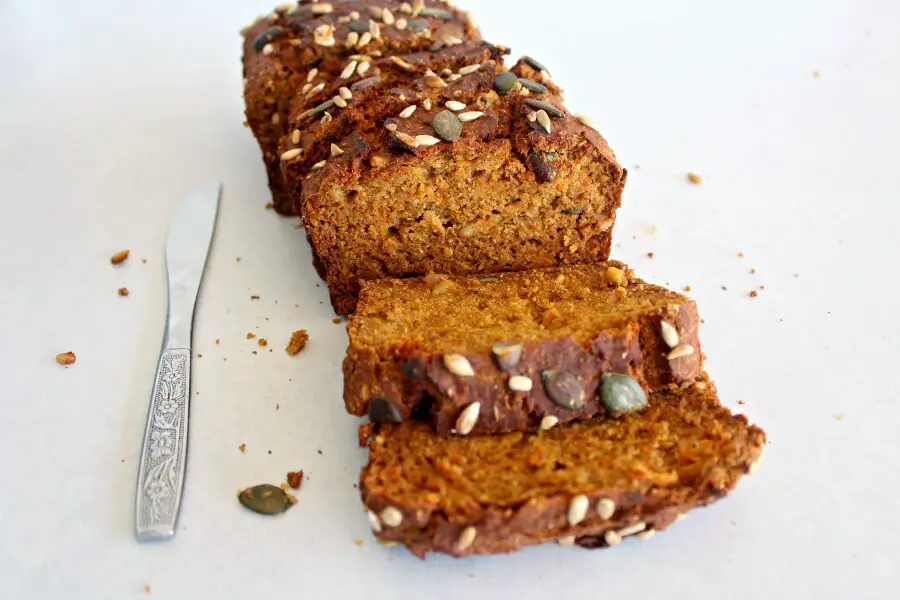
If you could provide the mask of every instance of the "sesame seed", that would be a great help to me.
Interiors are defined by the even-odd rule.
[[[386,129],[394,133],[397,129],[397,125],[394,123],[387,123],[385,126]]]
[[[476,538],[477,532],[476,528],[473,526],[467,526],[461,533],[455,546],[456,552],[462,552],[468,549],[473,545]]]
[[[621,536],[615,531],[611,530],[604,533],[604,540],[609,547],[610,547],[619,545],[622,541]]]
[[[475,373],[471,364],[467,358],[461,354],[455,353],[450,353],[443,356],[443,363],[447,370],[456,375],[466,377],[473,377]]]
[[[323,160],[312,165],[311,170],[317,170],[322,168],[326,165],[326,161],[324,160]]]
[[[609,498],[602,498],[597,502],[596,511],[599,517],[604,520],[607,520],[611,518],[615,512],[616,508],[615,502]]]
[[[348,79],[353,76],[353,75],[356,70],[358,63],[354,60],[349,63],[343,70],[340,75],[340,79]]]
[[[448,100],[450,101],[445,102],[445,106],[449,109],[455,112],[462,110],[467,106],[463,103],[458,101],[452,100]]]
[[[332,143],[330,147],[331,155],[333,157],[339,156],[345,153],[344,152],[338,145]]]
[[[333,100],[334,104],[339,108],[346,108],[347,104],[347,101],[343,99],[339,94],[338,96],[334,96],[332,100]]]
[[[439,143],[440,139],[434,137],[429,135],[416,135],[415,138],[415,142],[417,146],[432,146]]]
[[[621,529],[617,532],[620,537],[625,537],[642,532],[646,529],[646,524],[641,521]]]
[[[408,24],[406,19],[402,18],[398,18],[395,23],[395,27],[399,30],[405,30]]]
[[[585,115],[576,115],[576,119],[586,126],[596,130],[597,128],[595,124],[592,119]]]
[[[416,109],[416,105],[410,105],[404,109],[399,113],[399,117],[404,119],[408,118],[413,115]]]
[[[572,498],[569,505],[567,513],[567,520],[570,526],[575,526],[582,522],[586,518],[589,507],[589,499],[583,493]]]
[[[293,144],[298,144],[300,140],[301,135],[301,131],[299,129],[295,129],[292,133],[292,135],[291,140]]]
[[[467,75],[479,70],[482,65],[480,64],[471,64],[473,65],[468,65],[459,69],[459,75]]]
[[[552,133],[552,127],[550,122],[550,118],[545,110],[542,109],[536,112],[536,120],[548,135]]]
[[[469,111],[458,114],[458,118],[463,122],[468,122],[473,121],[478,119],[484,115],[484,113],[479,111]]]
[[[414,70],[415,67],[401,58],[396,56],[390,56],[389,59],[395,64],[405,70],[410,71]]]
[[[314,3],[310,5],[310,9],[313,14],[325,14],[330,13],[334,10],[330,3]]]
[[[678,346],[679,336],[676,328],[664,319],[660,324],[661,335],[665,343],[671,348]]]
[[[458,435],[468,435],[473,429],[478,420],[481,402],[473,402],[464,409],[461,412],[456,422],[456,430]]]
[[[391,25],[395,23],[395,18],[389,9],[385,8],[382,12],[381,17],[382,21],[387,25]]]
[[[370,68],[370,66],[371,66],[369,62],[364,62],[360,63],[357,69],[357,73],[361,76],[365,74]]]
[[[350,31],[347,35],[345,42],[345,47],[354,47],[358,44],[359,40],[359,34],[354,31]]]
[[[569,535],[563,537],[558,540],[559,545],[566,546],[574,546],[576,537],[573,535]]]
[[[426,86],[433,88],[439,88],[446,87],[447,84],[438,76],[434,74],[426,74],[424,79]]]
[[[369,30],[360,35],[359,42],[357,45],[358,48],[362,48],[372,41],[373,37]]]
[[[395,137],[400,141],[411,148],[416,148],[416,139],[408,134],[401,132],[396,132]],[[445,364],[447,362],[445,356]]]
[[[268,43],[264,45],[262,50],[262,54],[267,56],[272,54],[275,50],[275,48],[273,44],[272,43]]]
[[[400,510],[392,506],[388,506],[381,511],[380,517],[383,524],[389,527],[395,527],[400,525],[403,520],[403,516]]]
[[[692,355],[695,351],[694,346],[685,344],[676,347],[669,352],[665,357],[669,360],[673,360],[675,359]]]
[[[551,415],[546,415],[541,421],[540,425],[540,429],[545,431],[550,429],[557,425],[559,421],[558,417]]]
[[[381,523],[379,518],[372,510],[367,510],[366,513],[368,518],[371,525],[372,530],[379,533],[382,529]]]
[[[431,99],[427,98],[423,100],[422,104],[423,108],[427,111],[430,111],[432,108],[432,104]]]
[[[641,532],[635,535],[636,538],[642,541],[649,540],[655,534],[655,530],[651,529],[646,530]]]
[[[521,392],[529,392],[533,386],[533,382],[531,378],[523,375],[516,375],[509,378],[508,385],[512,391]]]
[[[307,83],[311,83],[317,76],[319,72],[317,68],[313,68],[308,72],[307,77],[306,79]]]
[[[348,100],[352,99],[353,95],[350,89],[343,86],[338,89],[340,97],[344,99],[344,100]]]
[[[302,149],[292,149],[283,153],[280,157],[282,161],[288,161],[293,159],[297,157],[302,153]]]

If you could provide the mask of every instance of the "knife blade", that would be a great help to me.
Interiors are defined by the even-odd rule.
[[[135,531],[139,541],[165,539],[173,536],[180,506],[186,468],[191,378],[191,341],[194,310],[217,218],[221,186],[218,182],[209,182],[194,190],[179,206],[170,223],[166,243],[166,259],[168,286],[168,302],[166,327],[151,395],[139,466],[135,510]]]

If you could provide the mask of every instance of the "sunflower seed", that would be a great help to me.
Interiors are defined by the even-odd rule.
[[[595,124],[591,118],[586,115],[576,115],[576,119],[586,126],[592,129],[596,130],[597,128]]]
[[[399,113],[399,117],[404,119],[408,118],[413,115],[417,107],[416,105],[410,105],[404,109]]]
[[[323,91],[325,86],[324,82],[318,84],[312,88],[307,92],[306,97],[309,98]]]
[[[461,75],[457,73],[452,73],[454,74],[450,74],[447,78],[448,82],[454,82],[462,78],[462,75]]]
[[[581,409],[584,405],[584,391],[580,382],[577,378],[569,373],[563,371],[549,370],[545,370],[541,374],[545,389],[548,395],[554,403],[563,408],[571,410]]]
[[[379,532],[383,529],[379,518],[372,510],[367,510],[366,513],[368,519],[370,523],[371,527],[374,532]]]
[[[322,168],[326,165],[327,160],[323,160],[314,164],[310,169],[311,170],[318,170]]]
[[[374,6],[370,6],[368,9],[371,15],[375,18],[382,18],[383,13],[384,9],[382,7]]]
[[[395,23],[395,18],[388,8],[383,9],[381,17],[383,22],[387,25],[391,25]]]
[[[615,531],[611,530],[604,533],[604,540],[607,545],[611,547],[621,544],[622,540],[621,536]]]
[[[540,425],[540,429],[545,431],[550,429],[557,425],[559,421],[558,417],[551,415],[546,415],[541,421]]]
[[[635,537],[641,541],[645,541],[650,539],[655,534],[655,530],[651,529],[647,529],[635,535]]]
[[[330,147],[331,156],[336,157],[344,154],[344,151],[337,145],[333,143],[332,143]]]
[[[388,131],[395,132],[397,131],[397,125],[394,123],[389,123],[385,124],[385,127]]]
[[[279,487],[268,484],[260,484],[241,491],[238,496],[239,502],[245,507],[259,514],[272,515],[281,514],[294,505],[294,500],[283,490]]]
[[[424,110],[429,111],[432,109],[432,102],[429,98],[425,98],[422,103]]]
[[[397,56],[390,56],[389,59],[395,64],[401,68],[407,71],[414,71],[415,67],[401,58]]]
[[[446,82],[440,77],[434,74],[427,74],[424,78],[425,85],[432,88],[439,88],[446,87]]]
[[[350,31],[347,35],[344,45],[349,48],[355,48],[359,41],[359,34],[354,31]]]
[[[568,535],[570,536],[565,536],[559,539],[558,543],[563,546],[574,546],[575,542],[575,535]]]
[[[438,137],[449,142],[452,142],[459,138],[462,133],[462,123],[454,113],[447,110],[443,110],[436,114],[432,123],[433,128]]]
[[[461,354],[455,353],[445,354],[443,358],[443,363],[447,370],[456,375],[464,377],[473,377],[475,373],[471,364],[467,358]]]
[[[336,106],[340,108],[346,108],[347,106],[347,102],[343,98],[338,95],[339,96],[334,96],[332,100],[333,100]]]
[[[533,382],[531,378],[523,375],[516,375],[509,378],[508,383],[509,388],[513,391],[520,392],[527,392],[531,390],[533,386]]]
[[[266,56],[273,54],[275,50],[275,46],[273,44],[269,43],[264,46],[262,50],[262,54]]]
[[[380,83],[380,77],[375,76],[365,79],[359,80],[350,85],[350,89],[354,91],[358,91],[363,90],[376,85]],[[364,66],[369,63],[363,63]]]
[[[648,402],[647,395],[635,379],[625,374],[613,373],[605,373],[601,379],[601,400],[604,406],[613,413],[622,414],[639,410],[647,406]]]
[[[349,88],[341,86],[338,91],[341,98],[345,100],[349,100],[353,97],[352,93]]]
[[[589,499],[583,493],[572,498],[567,511],[567,520],[569,525],[574,527],[580,523],[586,518],[589,507]]]
[[[332,115],[329,112],[325,111],[320,121],[320,123],[324,125],[325,124],[330,123],[333,119]]]
[[[496,75],[493,84],[494,89],[501,95],[506,95],[516,88],[520,85],[515,75],[510,72],[504,72]]]
[[[263,51],[264,47],[275,40],[286,35],[287,31],[283,28],[279,26],[273,26],[262,31],[254,40],[252,44],[254,51],[259,52]]]
[[[357,67],[358,62],[354,60],[349,63],[343,70],[340,75],[340,79],[348,79],[352,77]]]
[[[300,90],[300,93],[304,95],[313,87],[311,83],[305,83]]]
[[[416,148],[416,139],[408,134],[401,132],[396,132],[395,137],[401,142],[407,146],[411,148]]]
[[[297,157],[302,153],[302,149],[294,148],[296,149],[290,149],[283,153],[280,157],[282,161],[288,161],[293,159]]]
[[[306,80],[307,83],[311,83],[317,76],[319,72],[317,68],[313,68],[308,72]]]
[[[361,63],[360,63],[357,69],[357,74],[361,76],[365,74],[370,68],[370,63],[368,62],[363,62]]]
[[[477,71],[481,68],[482,64],[471,64],[473,65],[468,65],[461,68],[458,71],[460,75],[467,75]]]
[[[542,64],[536,60],[528,56],[524,56],[523,59],[530,67],[537,71],[542,72],[549,72],[547,68]]]
[[[458,118],[463,122],[468,122],[473,121],[478,119],[484,115],[484,113],[479,111],[469,111],[458,114]]]
[[[669,352],[666,356],[667,360],[672,360],[683,357],[689,356],[694,354],[695,350],[692,345],[685,344],[676,347]]]
[[[374,39],[380,39],[381,35],[380,34],[380,25],[373,20],[369,20],[369,32]]]
[[[383,525],[390,527],[397,527],[403,522],[403,515],[400,510],[392,506],[388,506],[381,511],[380,516]]]
[[[327,47],[334,46],[335,42],[334,35],[334,26],[329,24],[322,24],[314,30],[314,40],[315,44]]]
[[[660,323],[660,327],[661,335],[665,343],[671,348],[673,348],[677,346],[679,342],[679,335],[677,330],[673,325],[663,319]]]
[[[377,396],[370,401],[368,409],[368,415],[371,422],[383,424],[392,423],[398,423],[402,421],[402,416],[394,404],[385,398]]]
[[[539,110],[536,114],[536,119],[539,124],[548,135],[552,133],[552,126],[548,114],[543,110]]]
[[[463,40],[461,38],[448,34],[446,34],[441,37],[441,41],[448,46],[453,46],[462,44]]]
[[[463,103],[458,101],[452,100],[448,100],[450,101],[445,102],[445,106],[449,109],[456,112],[463,110],[467,106]]]
[[[535,112],[530,112],[526,114],[526,118],[529,122],[534,123],[536,120],[537,116]]]
[[[601,222],[598,228],[601,232],[603,232],[607,231],[612,227],[614,222],[611,218],[602,222]]]
[[[400,18],[396,20],[395,25],[396,28],[401,31],[406,29],[407,25],[408,24],[406,19],[404,18]]]
[[[491,349],[499,368],[504,371],[511,371],[517,364],[521,358],[522,354],[522,348],[521,344],[513,343],[501,342],[493,344]]]
[[[612,499],[606,498],[602,498],[597,503],[596,508],[596,512],[601,519],[606,520],[610,519],[616,511],[616,504]]]
[[[411,14],[414,16],[418,14],[425,8],[424,4],[424,0],[413,0],[411,10]]]
[[[412,12],[412,8],[409,2],[402,2],[399,8],[399,11],[406,14],[411,14]]]
[[[456,431],[458,435],[468,435],[473,429],[478,420],[480,408],[480,402],[473,402],[466,407],[460,414],[456,422]]]
[[[334,10],[330,3],[313,3],[310,5],[310,9],[313,14],[325,14],[330,13]]]
[[[477,532],[475,526],[467,526],[461,533],[456,543],[455,548],[456,552],[462,552],[468,549],[473,545],[476,538]]]
[[[301,135],[301,131],[299,130],[294,130],[292,133],[291,140],[293,144],[298,144],[300,140]]]
[[[619,536],[623,538],[632,535],[642,532],[646,529],[646,524],[643,522],[638,522],[621,529],[617,532]]]
[[[363,48],[372,41],[372,35],[368,30],[360,35],[359,41],[356,48]]]
[[[531,92],[539,95],[548,93],[548,88],[542,84],[526,78],[519,78],[518,80],[521,85],[526,89]]]
[[[415,146],[423,146],[425,147],[432,146],[439,143],[441,140],[432,136],[428,135],[419,135],[415,136]]]

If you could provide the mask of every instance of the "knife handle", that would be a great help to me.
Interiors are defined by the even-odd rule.
[[[137,537],[139,541],[165,539],[174,535],[184,482],[188,434],[188,422],[191,374],[191,348],[164,349],[159,358],[149,409],[142,448],[137,487],[135,522]]]

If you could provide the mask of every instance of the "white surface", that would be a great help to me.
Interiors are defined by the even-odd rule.
[[[548,63],[575,110],[590,112],[631,173],[616,232],[615,257],[629,261],[648,280],[691,287],[706,321],[701,337],[724,401],[767,429],[770,440],[766,465],[726,500],[643,544],[631,540],[613,551],[589,552],[549,545],[508,556],[457,561],[441,556],[420,562],[401,548],[384,549],[373,542],[354,487],[365,453],[356,447],[356,420],[342,411],[340,369],[346,336],[333,318],[301,230],[262,207],[268,201],[261,160],[243,120],[238,28],[269,7],[268,1],[48,3],[10,0],[0,3],[0,340],[0,596],[7,598],[141,598],[148,583],[158,598],[248,598],[263,592],[300,597],[415,598],[815,598],[889,598],[898,589],[900,452],[897,440],[900,330],[896,307],[900,170],[900,4],[891,0],[628,2],[480,2],[476,12],[485,35]],[[176,204],[192,187],[212,176],[224,182],[222,209],[198,314],[188,479],[178,535],[169,543],[139,546],[132,535],[132,509],[137,455],[164,317],[164,228]],[[239,487],[281,479],[294,468],[308,473],[296,507],[282,518],[262,519],[241,509],[233,496]],[[282,351],[291,330],[308,328],[312,341],[293,359]],[[109,255],[129,247],[133,257],[119,269],[109,266]],[[63,369],[53,357],[66,349],[77,352],[78,364]],[[271,341],[265,350],[244,338],[249,330]],[[706,177],[699,188],[683,180],[689,170]],[[766,285],[756,299],[747,294],[757,284]]]

